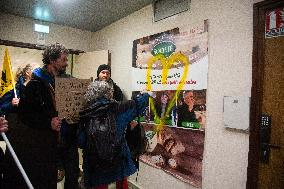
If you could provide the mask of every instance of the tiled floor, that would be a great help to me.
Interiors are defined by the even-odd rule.
[[[57,183],[57,189],[64,189],[64,178],[61,182]],[[6,143],[4,141],[0,141],[0,146],[3,150],[5,153],[6,149]],[[82,153],[80,149],[79,152],[79,157],[80,155],[79,163],[80,169],[82,166],[82,160],[81,156],[82,158]]]
[[[61,182],[57,183],[57,189],[64,189],[64,178]],[[115,184],[110,184],[108,187],[108,189],[115,189],[116,188]],[[133,188],[128,188],[131,189]]]
[[[82,152],[79,148],[79,166],[82,171]],[[61,182],[57,183],[57,189],[64,189],[64,178]],[[0,141],[0,146],[3,150],[4,152],[6,149],[6,145],[4,141]],[[134,184],[130,183],[129,184],[129,189],[138,189]],[[115,189],[116,187],[115,183],[113,183],[109,185],[108,189]]]

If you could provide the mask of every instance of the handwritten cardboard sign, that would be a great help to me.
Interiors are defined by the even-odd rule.
[[[88,79],[66,78],[56,78],[55,81],[55,92],[56,108],[58,112],[58,117],[61,119],[65,118],[68,123],[74,123],[78,122],[79,114],[79,113],[82,109],[84,104],[84,95],[87,89],[87,88],[91,81]]]

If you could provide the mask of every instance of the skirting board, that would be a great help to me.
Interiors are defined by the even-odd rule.
[[[143,189],[139,186],[134,182],[130,180],[128,180],[129,189]]]

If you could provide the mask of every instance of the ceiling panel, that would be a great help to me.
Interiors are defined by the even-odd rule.
[[[84,30],[95,31],[99,30],[108,25],[138,10],[152,3],[152,0],[20,0],[22,1],[16,0],[0,0],[0,11],[2,12],[35,19],[54,23],[56,24],[68,26]]]

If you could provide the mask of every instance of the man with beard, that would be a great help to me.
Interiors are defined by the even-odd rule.
[[[105,81],[109,83],[112,86],[113,90],[113,99],[117,101],[122,101],[123,99],[123,94],[120,88],[111,78],[111,69],[109,65],[103,64],[99,66],[97,72],[97,81]]]
[[[28,133],[27,133],[29,140],[25,141],[26,145],[26,151],[25,153],[27,157],[23,163],[24,168],[34,187],[38,189],[49,188],[57,188],[57,183],[58,165],[65,169],[65,188],[72,189],[78,189],[78,181],[79,165],[78,151],[76,143],[76,139],[77,125],[73,125],[67,124],[65,120],[59,119],[55,104],[55,77],[71,77],[70,75],[64,74],[68,65],[68,51],[63,45],[56,43],[47,47],[44,51],[42,60],[44,64],[43,68],[38,68],[33,71],[32,79],[27,85],[19,104],[20,116],[23,122],[28,128]],[[64,137],[62,130],[64,126]]]
[[[195,104],[196,102],[194,95],[194,92],[191,90],[187,91],[186,90],[183,94],[183,98],[184,102],[181,106],[178,107],[178,127],[187,127],[192,123],[198,123],[202,121],[203,117],[195,112],[196,110],[197,112],[200,108],[200,106]],[[194,128],[193,126],[192,128]]]

